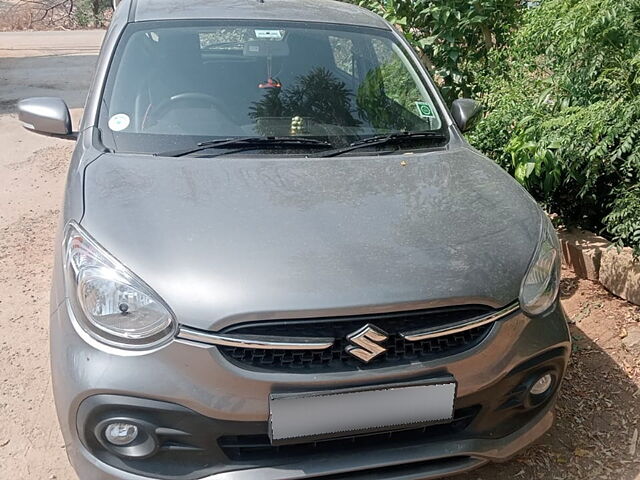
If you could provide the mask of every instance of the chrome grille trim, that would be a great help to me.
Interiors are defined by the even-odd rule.
[[[519,309],[519,303],[517,301],[496,312],[486,315],[467,320],[461,322],[439,327],[434,327],[406,332],[401,332],[400,335],[408,341],[420,341],[458,333],[492,323],[505,317],[515,312]]]
[[[271,350],[323,350],[332,346],[335,340],[334,338],[325,338],[311,337],[307,338],[299,337],[292,337],[245,335],[220,335],[201,331],[180,325],[178,331],[177,338],[194,342],[212,345]]]
[[[223,335],[202,331],[181,325],[180,324],[176,338],[201,344],[242,348],[248,349],[314,351],[324,350],[331,347],[337,339],[328,337],[294,337],[247,335]],[[431,339],[456,334],[495,322],[519,310],[519,302],[517,301],[496,312],[444,326],[434,327],[399,333],[401,337],[408,341],[413,342]]]

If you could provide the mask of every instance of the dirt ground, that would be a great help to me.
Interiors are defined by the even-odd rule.
[[[24,96],[55,95],[64,97],[74,109],[82,106],[101,37],[101,32],[74,32],[0,33],[0,333],[0,480],[43,479],[72,480],[76,478],[68,464],[53,405],[48,368],[48,296],[53,238],[68,160],[73,146],[71,142],[30,134],[20,127],[14,114],[16,100]],[[571,329],[574,340],[573,358],[558,402],[556,426],[539,443],[505,464],[488,466],[458,478],[462,480],[580,479],[640,480],[640,445],[637,432],[640,427],[640,352],[625,351],[623,340],[628,331],[640,321],[640,309],[615,298],[594,283],[574,278],[571,272],[565,270],[562,286],[563,303],[572,322]]]
[[[76,479],[68,463],[53,404],[50,384],[48,358],[48,303],[53,235],[61,202],[63,185],[69,158],[73,147],[72,142],[31,134],[21,127],[14,113],[18,99],[29,96],[62,96],[77,115],[79,107],[83,106],[103,32],[41,32],[0,33],[0,333],[0,462],[0,480]]]
[[[556,410],[557,416],[554,427],[536,444],[508,463],[488,466],[465,476],[460,476],[460,480],[528,479],[563,480],[603,479],[612,480],[640,480],[640,446],[637,433],[640,428],[640,352],[627,351],[622,341],[631,327],[640,323],[640,308],[632,305],[611,295],[598,284],[587,280],[577,279],[570,270],[563,270],[561,297],[570,321],[571,334],[574,342],[571,362],[561,392]]]

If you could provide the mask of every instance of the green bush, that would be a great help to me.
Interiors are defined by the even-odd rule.
[[[488,113],[470,137],[471,142],[507,169],[540,201],[550,210],[558,213],[566,223],[602,232],[617,242],[634,247],[637,255],[640,250],[640,96],[640,0],[547,0],[524,16],[522,27],[512,37],[509,48],[494,52],[488,63],[493,66],[478,79]]]
[[[74,18],[80,27],[101,27],[105,26],[108,20],[108,16],[111,12],[112,6],[112,0],[78,0],[73,7]]]
[[[399,27],[414,46],[433,75],[447,101],[460,96],[474,96],[480,99],[487,112],[484,119],[469,136],[471,143],[505,168],[549,210],[558,213],[565,223],[601,232],[619,244],[633,247],[637,256],[640,252],[640,0],[542,0],[540,6],[528,10],[521,7],[527,2],[515,0],[361,0],[356,2],[380,14]]]
[[[449,102],[460,96],[470,96],[477,92],[476,83],[476,76],[486,68],[489,52],[503,45],[511,29],[516,25],[522,9],[520,0],[353,0],[349,3],[356,3],[372,10],[400,28],[405,36],[413,45],[437,82],[444,97]]]

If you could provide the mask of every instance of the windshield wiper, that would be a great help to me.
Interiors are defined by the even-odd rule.
[[[270,148],[278,148],[294,146],[302,146],[316,148],[333,148],[332,144],[325,141],[303,137],[259,137],[256,136],[252,137],[233,137],[203,142],[201,142],[190,148],[156,153],[153,155],[158,156],[179,157],[213,148],[233,148],[237,150],[250,149],[263,147]]]
[[[425,132],[402,132],[383,135],[377,135],[353,142],[348,146],[341,148],[318,153],[310,156],[313,157],[332,157],[341,155],[359,149],[373,146],[394,145],[398,145],[404,143],[423,139],[431,143],[439,143],[447,140],[447,136],[438,132],[427,131]]]

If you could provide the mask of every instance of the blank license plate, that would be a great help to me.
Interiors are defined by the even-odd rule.
[[[446,382],[407,386],[388,386],[384,388],[291,394],[270,394],[269,436],[273,444],[289,443],[296,441],[344,436],[350,434],[372,432],[383,429],[402,428],[446,421],[452,419],[456,386],[455,382]]]

